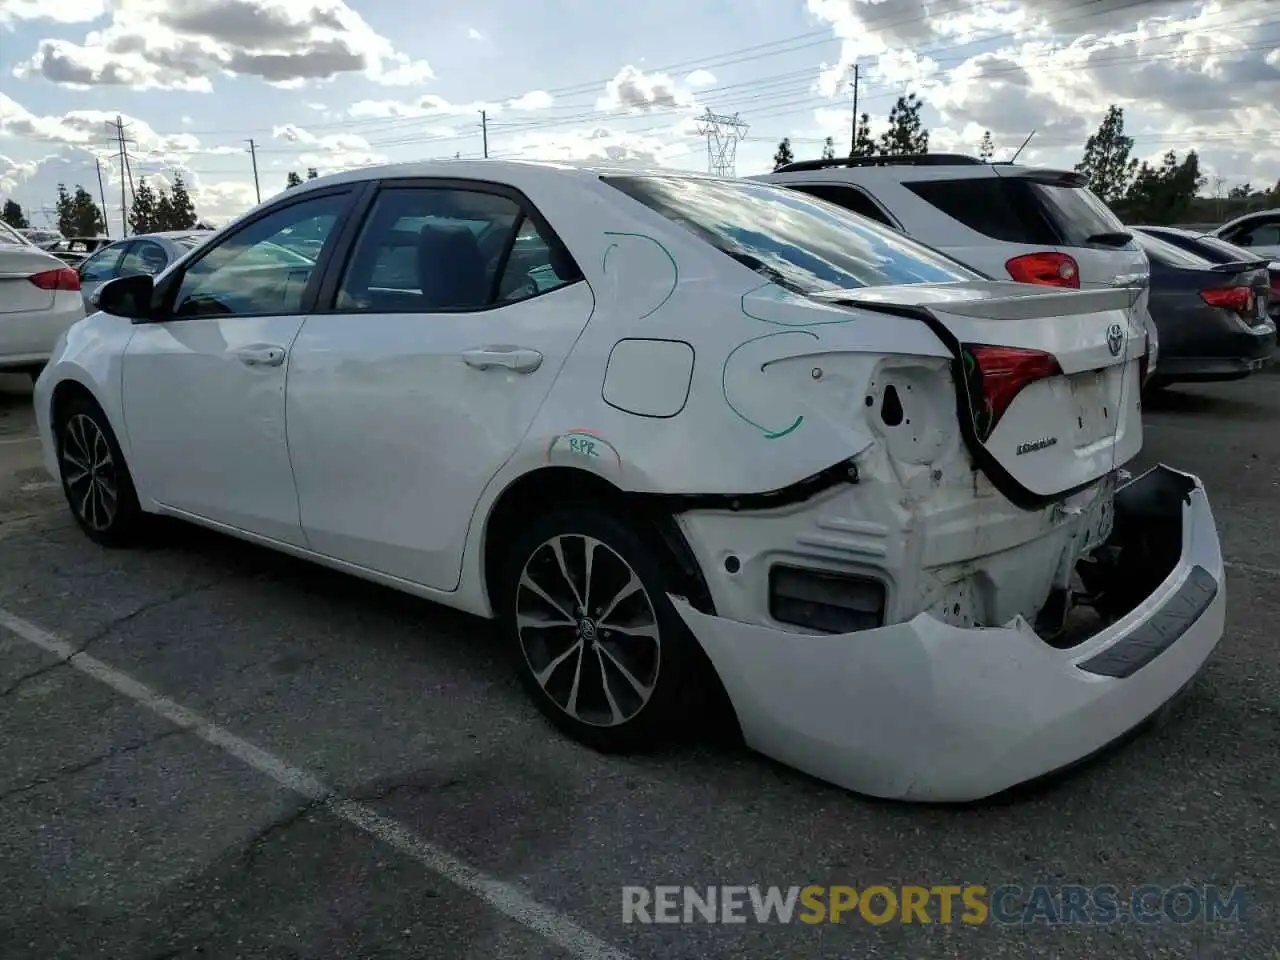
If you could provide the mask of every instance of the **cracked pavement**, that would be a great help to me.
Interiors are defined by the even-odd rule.
[[[1060,782],[1011,803],[962,810],[898,805],[857,798],[722,743],[696,743],[665,754],[626,758],[601,757],[556,737],[524,699],[506,654],[483,622],[193,528],[175,525],[144,550],[102,551],[78,533],[40,467],[37,444],[0,444],[0,606],[316,777],[485,873],[515,885],[636,958],[981,957],[1273,959],[1280,942],[1276,878],[1280,873],[1280,681],[1275,630],[1280,604],[1280,374],[1239,383],[1174,389],[1149,404],[1144,465],[1161,459],[1205,478],[1230,567],[1227,637],[1216,660],[1167,724]],[[0,627],[0,958],[155,960],[162,958],[560,958],[569,954],[334,815],[325,803],[290,792],[207,743]],[[626,885],[951,883],[1242,884],[1251,892],[1249,923],[1095,927],[827,926],[624,926],[619,888]],[[32,428],[22,393],[0,393],[0,438],[21,440]]]

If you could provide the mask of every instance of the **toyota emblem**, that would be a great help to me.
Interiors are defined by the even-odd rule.
[[[1124,333],[1123,329],[1119,323],[1112,323],[1107,330],[1107,346],[1112,356],[1119,356],[1124,345]]]

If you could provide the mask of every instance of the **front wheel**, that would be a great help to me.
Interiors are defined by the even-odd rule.
[[[675,737],[689,713],[697,647],[668,599],[669,580],[663,569],[663,555],[645,536],[598,505],[586,504],[558,509],[533,521],[512,545],[507,558],[500,611],[503,628],[516,647],[522,683],[540,710],[561,730],[582,743],[603,751],[641,750],[658,746]]]
[[[77,397],[69,402],[61,413],[56,425],[59,465],[63,490],[76,522],[89,538],[103,546],[119,546],[135,540],[142,523],[142,513],[129,471],[108,420],[100,408],[86,397]]]

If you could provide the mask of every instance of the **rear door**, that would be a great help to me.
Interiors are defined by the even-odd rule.
[[[977,281],[957,284],[876,287],[819,295],[823,298],[862,306],[897,305],[922,308],[949,338],[961,361],[968,409],[960,408],[961,424],[983,456],[983,466],[995,481],[1010,480],[1025,500],[1051,498],[1092,483],[1110,472],[1141,430],[1135,401],[1123,409],[1117,405],[1126,395],[1126,382],[1136,391],[1139,350],[1144,334],[1141,325],[1130,323],[1134,307],[1128,290],[1107,288],[1088,291],[1064,291],[1028,284]]]
[[[412,180],[383,183],[372,203],[346,264],[326,284],[317,307],[303,326],[291,350],[287,390],[287,434],[303,529],[312,549],[356,565],[441,590],[456,589],[471,515],[484,487],[517,448],[592,311],[594,298],[575,265],[530,201],[509,188],[467,180]]]

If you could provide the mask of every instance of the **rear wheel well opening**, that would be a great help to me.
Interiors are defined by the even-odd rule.
[[[672,592],[685,597],[693,608],[705,613],[715,614],[711,596],[700,568],[670,508],[654,496],[624,492],[605,479],[587,471],[570,467],[547,467],[522,476],[505,489],[491,509],[485,528],[483,543],[484,590],[495,612],[501,615],[503,600],[498,594],[507,546],[518,536],[528,517],[573,504],[603,507],[628,520],[635,532],[645,538],[658,554],[664,569],[670,571]],[[704,731],[714,737],[741,738],[736,716],[719,676],[699,643],[695,643],[706,702],[696,705],[707,721]]]

